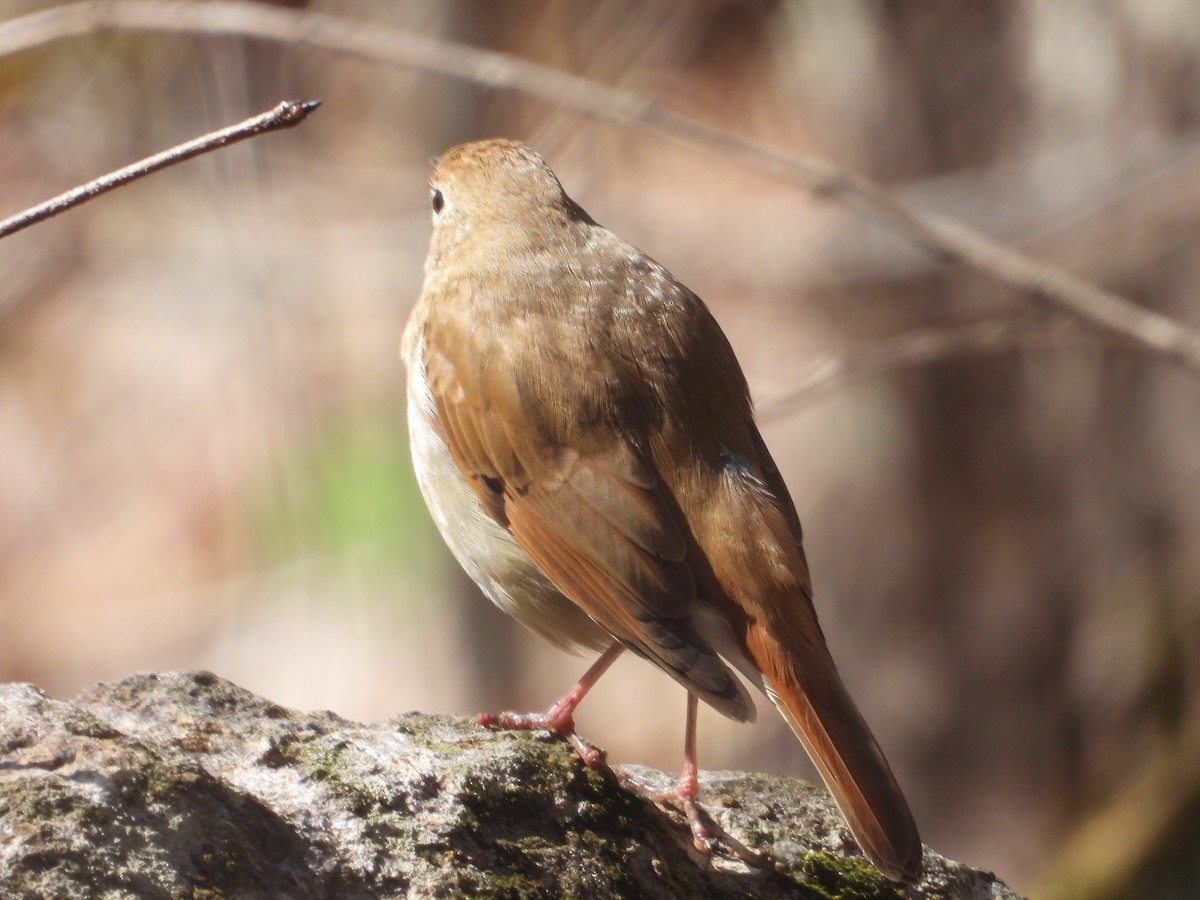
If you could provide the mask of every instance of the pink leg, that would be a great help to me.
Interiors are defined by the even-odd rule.
[[[685,737],[685,762],[676,791],[681,806],[689,822],[695,846],[703,852],[711,852],[712,845],[707,828],[701,819],[696,801],[698,794],[698,772],[696,746],[696,735],[698,712],[698,697],[689,691]]]
[[[654,802],[675,806],[683,812],[688,822],[696,848],[703,853],[711,853],[713,846],[708,830],[701,818],[696,799],[698,795],[698,784],[696,754],[696,731],[698,712],[698,697],[689,692],[685,735],[684,764],[683,770],[675,788],[667,791],[651,791],[623,774],[618,776],[623,787]]]
[[[586,765],[596,767],[601,761],[601,753],[583,741],[575,731],[574,711],[589,691],[623,651],[624,647],[620,642],[613,642],[567,693],[544,713],[521,714],[510,712],[480,715],[476,718],[480,725],[515,730],[545,730],[557,733],[569,741]]]

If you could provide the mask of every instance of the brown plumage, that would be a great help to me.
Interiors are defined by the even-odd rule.
[[[746,380],[722,331],[701,300],[654,261],[598,225],[569,198],[540,156],[518,143],[496,139],[453,148],[443,156],[432,178],[435,220],[422,295],[405,332],[403,351],[409,370],[410,432],[421,489],[450,549],[493,602],[560,646],[604,647],[614,639],[657,665],[709,705],[737,721],[752,720],[754,705],[731,665],[768,694],[811,755],[867,856],[890,878],[911,882],[921,873],[921,843],[904,798],[877,744],[839,678],[815,615],[799,523],[790,496],[754,424]]]

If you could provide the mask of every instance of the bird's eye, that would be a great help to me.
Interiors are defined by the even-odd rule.
[[[434,214],[436,215],[440,214],[444,207],[445,201],[443,194],[440,190],[435,189],[432,193],[431,198],[431,206]]]

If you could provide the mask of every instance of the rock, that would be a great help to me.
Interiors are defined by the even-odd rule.
[[[144,674],[89,689],[69,703],[51,700],[30,685],[0,685],[0,896],[7,898],[221,898],[562,897],[903,897],[858,855],[827,793],[799,780],[738,773],[704,773],[701,804],[742,853],[722,852],[707,860],[695,852],[682,816],[621,791],[608,771],[587,769],[564,743],[547,734],[491,732],[467,720],[412,713],[372,726],[351,722],[327,712],[305,713],[283,708],[208,673]],[[925,851],[926,879],[906,896],[930,898],[1006,898],[1016,896],[992,877]],[[674,776],[634,766],[625,771],[644,782],[668,786]]]

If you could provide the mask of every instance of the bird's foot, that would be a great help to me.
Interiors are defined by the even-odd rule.
[[[569,694],[544,713],[530,713],[524,714],[509,712],[479,715],[476,720],[481,726],[513,730],[543,730],[558,734],[572,746],[585,764],[594,768],[603,762],[603,753],[582,739],[576,731],[573,714],[576,703],[569,702],[573,699]]]
[[[616,773],[619,783],[624,789],[653,803],[669,806],[678,810],[684,815],[688,823],[693,842],[697,850],[706,855],[711,854],[715,848],[715,844],[703,819],[697,802],[698,792],[697,770],[694,764],[687,764],[675,786],[667,790],[655,790],[637,781],[625,772]]]
[[[516,730],[544,730],[556,733],[568,741],[586,765],[595,768],[604,762],[604,754],[600,750],[584,741],[575,731],[574,712],[586,694],[623,651],[623,645],[615,640],[566,694],[544,713],[521,714],[510,712],[479,715],[476,720],[481,726]]]

